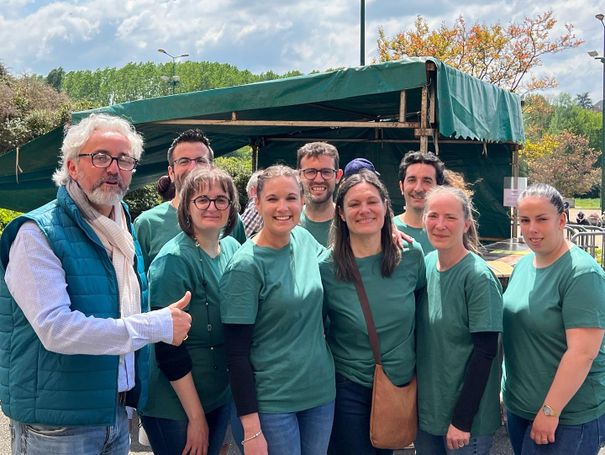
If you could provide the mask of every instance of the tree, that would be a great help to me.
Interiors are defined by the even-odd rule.
[[[58,67],[51,70],[48,74],[45,79],[47,84],[53,87],[56,91],[61,92],[61,86],[62,80],[65,74],[65,72],[62,67]]]
[[[558,189],[563,195],[570,197],[585,194],[598,185],[600,178],[600,169],[594,167],[599,157],[599,153],[588,145],[588,139],[569,132],[563,132],[556,136],[546,135],[537,143],[528,142],[522,151],[522,155],[527,162],[528,166],[530,183],[547,183]]]
[[[67,121],[71,107],[70,99],[63,94],[59,93],[38,77],[32,76],[27,76],[15,78],[7,74],[0,78],[0,154],[45,133]]]
[[[585,109],[592,109],[593,105],[593,104],[588,92],[583,92],[585,93],[577,94],[576,97],[576,104],[580,107],[584,108]]]
[[[398,33],[390,38],[385,35],[384,29],[379,28],[378,48],[380,61],[389,61],[408,56],[432,56],[458,69],[483,80],[514,92],[518,91],[529,92],[540,89],[555,87],[557,81],[546,76],[538,77],[532,74],[533,69],[541,65],[541,59],[544,55],[556,53],[581,45],[583,41],[575,37],[572,24],[565,25],[565,32],[557,37],[551,37],[552,31],[557,22],[554,18],[551,10],[533,17],[526,18],[520,23],[511,23],[505,26],[499,24],[487,25],[476,23],[469,27],[462,16],[458,17],[453,26],[449,28],[444,22],[437,30],[430,30],[426,20],[421,16],[417,16],[413,30]]]

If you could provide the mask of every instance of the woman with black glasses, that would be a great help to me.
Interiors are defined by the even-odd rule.
[[[187,310],[192,315],[192,326],[186,341],[178,347],[157,343],[151,361],[149,397],[141,419],[155,454],[218,454],[224,439],[230,413],[230,397],[219,303],[219,281],[228,262],[239,247],[239,242],[228,236],[236,222],[239,205],[237,191],[230,176],[224,171],[214,168],[193,170],[182,186],[177,218],[182,231],[162,248],[151,264],[149,270],[150,305],[155,309],[170,305],[172,296],[191,291],[191,302]]]

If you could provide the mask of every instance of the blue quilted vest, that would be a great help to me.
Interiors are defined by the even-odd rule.
[[[2,266],[2,279],[0,283],[0,398],[3,412],[9,417],[22,423],[63,426],[92,425],[112,425],[115,420],[119,356],[105,355],[63,355],[46,350],[9,292],[3,277],[9,258],[9,250],[21,225],[28,221],[35,221],[47,238],[54,253],[62,263],[72,309],[97,318],[119,318],[119,293],[117,280],[112,263],[97,235],[81,216],[80,212],[64,187],[60,187],[55,200],[12,221],[6,228],[0,240],[0,262]],[[148,349],[146,347],[136,352],[136,386],[128,395],[128,405],[133,406],[142,405],[146,398],[148,367]],[[147,286],[140,247],[135,238],[136,265],[142,292],[142,312],[148,311]],[[128,210],[124,205],[128,220]],[[27,286],[35,283],[22,283]]]

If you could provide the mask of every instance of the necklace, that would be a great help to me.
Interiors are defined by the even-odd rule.
[[[195,246],[205,252],[209,256],[213,258],[219,256],[221,251],[220,244],[221,243],[217,243],[216,248],[212,253],[208,251],[202,246],[194,234],[193,238],[195,242]]]

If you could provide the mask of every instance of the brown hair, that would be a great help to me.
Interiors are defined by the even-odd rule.
[[[226,172],[218,168],[212,167],[210,168],[197,168],[190,172],[185,179],[180,194],[180,200],[177,212],[179,225],[184,232],[191,236],[194,234],[189,208],[189,204],[196,193],[205,187],[210,187],[213,185],[219,185],[227,195],[231,202],[229,209],[228,221],[223,230],[223,237],[229,235],[233,230],[237,222],[239,209],[239,199],[237,190],[230,175]]]
[[[392,217],[393,213],[387,189],[376,174],[366,169],[362,169],[358,173],[350,175],[339,186],[336,197],[336,209],[330,232],[330,239],[333,246],[333,254],[335,271],[337,279],[344,281],[354,281],[355,258],[350,243],[350,233],[347,225],[340,215],[340,211],[344,209],[344,200],[347,193],[352,187],[365,182],[375,187],[386,206],[384,223],[381,232],[381,245],[383,254],[381,266],[381,273],[383,277],[390,277],[401,259],[401,251],[395,244],[392,237],[393,229]]]
[[[326,142],[311,142],[313,143],[308,143],[299,148],[297,152],[297,168],[301,168],[301,160],[308,157],[313,158],[321,156],[328,156],[334,159],[334,163],[335,169],[339,169],[339,154],[337,149],[332,145]]]
[[[278,177],[283,177],[292,178],[296,183],[300,190],[301,197],[303,195],[304,190],[297,171],[285,165],[277,164],[279,165],[273,165],[269,167],[264,170],[258,175],[257,188],[257,199],[259,199],[261,194],[264,189],[266,182],[271,179]]]

